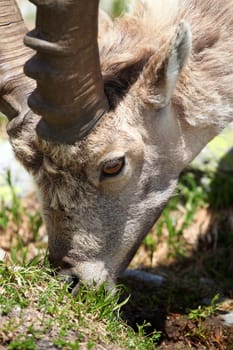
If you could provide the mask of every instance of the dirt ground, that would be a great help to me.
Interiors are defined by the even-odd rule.
[[[155,329],[161,332],[161,338],[158,349],[163,350],[167,349],[172,350],[203,349],[213,350],[217,349],[222,350],[224,349],[229,350],[233,349],[233,327],[224,324],[221,315],[233,309],[233,302],[222,295],[222,303],[214,315],[201,317],[193,320],[189,318],[189,310],[196,309],[200,304],[204,307],[209,303],[215,292],[220,292],[216,284],[208,290],[207,286],[201,283],[198,285],[187,278],[181,278],[178,272],[177,276],[170,279],[160,287],[156,289],[149,286],[130,284],[130,291],[132,296],[129,304],[124,307],[123,316],[126,321],[135,329],[137,324],[141,324],[145,321],[150,324],[147,329],[149,334]]]
[[[131,304],[125,305],[124,316],[133,327],[145,320],[152,325],[148,328],[148,334],[155,329],[161,331],[162,335],[159,350],[206,349],[210,350],[219,349],[233,350],[233,320],[231,326],[224,323],[223,316],[233,310],[233,247],[232,242],[233,228],[232,221],[233,215],[232,208],[228,211],[212,212],[206,207],[197,211],[192,223],[183,236],[186,240],[186,248],[188,252],[186,257],[173,256],[168,259],[166,242],[162,239],[160,244],[152,259],[152,266],[145,268],[145,265],[149,266],[148,255],[144,246],[142,245],[132,263],[135,267],[140,261],[140,266],[147,271],[163,276],[166,280],[162,285],[156,288],[149,285],[131,283],[129,288],[132,295]],[[218,301],[215,311],[211,315],[210,309],[211,301],[217,295]],[[219,237],[221,231],[222,237]]]
[[[197,212],[192,224],[184,236],[186,237],[186,248],[188,252],[185,257],[168,256],[168,247],[162,237],[152,257],[146,245],[142,245],[132,262],[131,267],[138,267],[146,271],[163,277],[164,281],[160,286],[132,279],[123,282],[126,287],[127,293],[131,294],[130,301],[122,308],[122,318],[136,330],[138,324],[149,323],[146,328],[148,336],[155,330],[161,332],[161,339],[157,349],[164,350],[208,349],[233,350],[233,327],[224,324],[221,316],[233,309],[233,284],[232,280],[233,270],[232,240],[227,235],[219,240],[216,236],[216,232],[229,232],[232,236],[232,211],[221,213],[211,213],[205,208]],[[43,225],[35,239],[31,231],[28,216],[25,215],[20,227],[17,237],[21,236],[25,246],[29,247],[30,257],[36,255],[41,247],[46,249],[46,238]],[[5,232],[0,232],[0,247],[9,250],[12,245],[16,244],[15,233],[17,228],[12,221]],[[33,194],[24,201],[24,210],[36,214],[38,210],[38,202]],[[208,309],[211,305],[211,301],[218,293],[218,303],[215,311],[208,314]],[[194,310],[199,310],[196,315]]]

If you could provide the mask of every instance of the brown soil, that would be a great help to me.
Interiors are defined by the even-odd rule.
[[[185,350],[189,349],[228,350],[233,350],[233,328],[224,324],[221,315],[233,310],[233,225],[232,221],[233,215],[232,208],[217,211],[212,211],[207,207],[198,210],[189,228],[185,230],[180,242],[184,249],[184,255],[178,255],[167,245],[167,232],[163,232],[162,236],[157,242],[157,248],[152,255],[145,245],[141,246],[132,263],[133,267],[141,266],[145,270],[162,276],[167,280],[161,286],[156,288],[144,283],[128,281],[127,287],[132,295],[130,301],[124,308],[123,316],[131,326],[137,329],[137,324],[142,324],[145,320],[152,326],[148,326],[148,335],[154,330],[161,331],[162,336],[158,349],[163,350]],[[191,310],[195,310],[199,307],[206,308],[217,294],[219,295],[219,303],[215,313],[192,320],[189,316]],[[183,219],[176,212],[178,225]],[[156,235],[153,229],[151,234]]]
[[[221,318],[221,306],[216,312],[216,314],[202,319],[190,320],[188,316],[190,309],[198,308],[197,306],[203,304],[205,298],[201,298],[207,295],[203,288],[201,294],[193,300],[194,293],[198,293],[193,286],[189,285],[187,281],[175,289],[170,280],[169,282],[157,289],[152,290],[149,286],[145,287],[130,285],[130,291],[132,296],[130,302],[124,307],[123,318],[136,330],[137,324],[141,324],[145,321],[150,324],[147,329],[149,335],[155,330],[161,332],[161,339],[157,349],[164,350],[166,349],[171,350],[203,349],[213,350],[217,349],[222,350],[229,350],[233,349],[233,328],[224,324]],[[228,302],[226,300],[222,305],[223,309]],[[215,293],[209,293],[211,298]],[[172,295],[174,300],[169,300]]]

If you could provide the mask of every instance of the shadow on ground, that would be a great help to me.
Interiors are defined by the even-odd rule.
[[[130,300],[123,309],[122,317],[136,330],[144,322],[148,323],[146,330],[149,336],[154,330],[161,331],[161,340],[158,349],[225,349],[229,350],[233,349],[233,326],[225,325],[220,315],[233,310],[233,177],[232,150],[221,161],[217,172],[211,182],[209,196],[211,218],[208,229],[198,242],[197,248],[193,254],[187,258],[176,257],[171,265],[159,265],[151,269],[145,266],[144,270],[165,277],[165,281],[161,286],[156,288],[147,283],[130,280],[124,282],[128,292],[131,296]],[[223,303],[216,307],[214,298]]]

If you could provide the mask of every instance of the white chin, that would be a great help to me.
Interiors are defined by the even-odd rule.
[[[97,261],[87,262],[82,262],[78,264],[77,273],[80,277],[80,280],[84,282],[85,284],[94,286],[98,287],[102,284],[106,282],[108,288],[112,289],[110,288],[114,287],[114,282],[112,276],[111,277],[108,270],[107,270],[104,262],[96,260]]]

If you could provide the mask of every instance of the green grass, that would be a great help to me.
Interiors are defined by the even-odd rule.
[[[201,306],[199,305],[196,309],[190,310],[188,317],[190,320],[199,321],[207,318],[216,314],[218,306],[219,296],[219,294],[216,294],[212,299],[210,305],[206,306]]]
[[[5,236],[10,243],[9,249],[12,262],[19,265],[27,263],[30,258],[28,245],[31,241],[38,246],[38,256],[40,256],[40,247],[41,243],[39,237],[39,231],[42,225],[42,219],[40,214],[37,209],[31,209],[25,208],[14,187],[12,184],[10,172],[8,170],[7,175],[6,182],[8,185],[8,192],[11,196],[7,196],[7,200],[4,199],[4,197],[0,199],[0,239]],[[23,229],[24,226],[27,231],[27,238]],[[41,251],[44,252],[44,247],[42,244]]]
[[[225,225],[228,215],[226,209],[233,205],[233,184],[232,175],[220,171],[216,174],[212,172],[199,173],[190,171],[183,174],[179,183],[176,195],[170,200],[159,221],[145,239],[143,243],[152,265],[153,258],[161,241],[166,240],[168,248],[167,260],[173,262],[161,269],[169,280],[160,290],[146,290],[144,286],[138,291],[138,284],[131,292],[131,297],[125,290],[122,297],[122,287],[115,293],[107,293],[103,285],[98,291],[82,286],[74,299],[69,292],[69,286],[61,282],[60,277],[54,277],[53,271],[49,268],[45,258],[41,260],[40,252],[31,260],[28,243],[20,232],[24,218],[28,217],[28,228],[31,233],[31,241],[35,244],[40,243],[39,231],[42,225],[42,219],[37,211],[27,212],[18,197],[11,181],[10,173],[7,174],[7,181],[10,194],[10,201],[0,198],[0,234],[11,231],[13,222],[12,243],[9,251],[11,263],[0,263],[0,342],[6,349],[35,350],[42,341],[44,348],[54,345],[59,349],[78,349],[82,346],[92,350],[98,343],[105,349],[111,346],[118,346],[123,349],[149,350],[155,349],[162,332],[157,332],[154,324],[150,321],[161,317],[157,310],[164,309],[166,315],[172,312],[181,312],[195,327],[186,331],[185,337],[192,340],[192,344],[203,344],[209,349],[208,341],[212,334],[204,326],[205,321],[217,314],[219,295],[215,289],[232,298],[232,266],[233,234]],[[184,231],[190,228],[197,211],[208,206],[218,218],[217,236],[214,246],[209,247],[201,243],[192,257],[183,236]],[[118,16],[124,11],[127,1],[114,0],[112,6],[112,16]],[[135,318],[133,329],[122,320],[122,310],[128,307],[131,314],[129,319]],[[215,282],[214,289],[209,291],[199,282],[202,276]],[[211,296],[209,305],[200,304],[202,298]],[[5,118],[0,116],[0,126],[6,123]],[[134,293],[138,295],[134,301]],[[17,242],[12,244],[15,237]],[[146,308],[147,313],[142,311]]]
[[[39,241],[39,230],[42,224],[41,218],[38,212],[27,212],[16,194],[11,182],[10,174],[6,177],[11,195],[11,200],[7,205],[2,198],[0,214],[0,234],[7,232],[13,223],[16,237],[16,244],[12,245],[9,252],[11,260],[8,264],[0,263],[0,340],[7,349],[36,349],[41,342],[55,346],[59,349],[78,349],[84,344],[88,350],[93,348],[100,343],[106,350],[110,346],[117,346],[123,349],[139,349],[146,350],[155,349],[162,336],[153,320],[159,308],[166,313],[182,311],[183,315],[196,327],[192,330],[188,329],[186,337],[204,345],[212,333],[203,324],[205,320],[214,316],[217,309],[217,294],[222,290],[230,291],[232,287],[232,275],[229,261],[233,247],[233,233],[227,231],[218,236],[217,249],[206,247],[197,251],[194,255],[187,254],[187,245],[183,238],[183,231],[189,228],[197,211],[209,205],[216,210],[211,200],[211,191],[218,190],[215,186],[216,175],[209,175],[209,185],[206,189],[206,183],[202,183],[202,177],[199,173],[187,172],[182,175],[176,194],[170,201],[159,221],[143,242],[151,261],[158,247],[158,242],[162,240],[165,232],[168,249],[168,261],[172,256],[172,263],[164,270],[169,282],[161,289],[153,291],[142,288],[134,299],[135,289],[129,290],[130,296],[124,289],[122,298],[122,288],[115,294],[106,292],[104,286],[98,291],[81,286],[77,297],[73,298],[69,292],[69,286],[61,282],[60,277],[54,277],[53,273],[39,253],[34,258],[30,260],[30,249],[23,235],[19,234],[23,218],[28,217],[27,224],[31,233],[31,239],[36,246]],[[229,185],[225,183],[227,194],[219,196],[218,207],[219,220],[225,221],[226,197],[229,193]],[[219,284],[209,292],[200,283],[200,278],[203,274],[207,278],[217,280]],[[201,304],[201,299],[207,296],[213,300],[206,306]],[[129,318],[121,315],[126,313],[127,308],[131,309]],[[129,326],[123,319],[131,320]],[[179,216],[182,216],[182,222],[178,223]],[[141,311],[147,310],[146,315]]]
[[[158,244],[163,238],[164,232],[166,232],[168,248],[168,256],[182,259],[187,257],[187,245],[183,238],[183,234],[192,224],[197,211],[203,208],[207,208],[218,217],[219,222],[224,221],[226,215],[230,215],[225,211],[233,205],[233,181],[231,175],[220,171],[216,173],[211,172],[207,173],[187,171],[181,177],[177,187],[176,193],[168,203],[160,219],[155,225],[154,229],[144,240],[144,244],[152,260],[157,248]],[[227,237],[223,233],[219,239],[225,242],[226,239],[230,241],[227,243],[232,245],[233,238],[232,235],[229,231]],[[204,177],[206,181],[202,181]]]
[[[21,204],[20,200],[17,195],[15,189],[12,184],[10,171],[7,171],[7,176],[6,180],[10,194],[10,203],[8,206],[5,202],[4,198],[1,198],[1,202],[0,221],[0,228],[5,229],[7,228],[10,218],[11,217],[13,217],[13,222],[14,220],[15,224],[19,225],[23,214],[23,208]]]
[[[204,186],[197,180],[192,172],[187,172],[182,175],[177,187],[176,193],[172,199],[168,203],[159,221],[155,225],[153,232],[148,235],[144,240],[144,243],[152,259],[157,247],[158,242],[160,241],[165,230],[167,234],[167,242],[169,249],[169,256],[181,257],[186,257],[185,248],[185,243],[183,239],[183,234],[184,230],[189,228],[198,209],[202,208],[208,204],[208,194]],[[182,223],[178,225],[178,221],[182,215]]]
[[[38,341],[43,337],[62,349],[78,349],[81,344],[86,344],[87,348],[91,349],[97,344],[116,344],[121,347],[129,349],[145,349],[149,350],[155,348],[155,342],[159,337],[159,333],[155,332],[148,338],[144,332],[145,325],[138,325],[138,332],[136,333],[120,319],[120,309],[128,300],[119,301],[120,291],[114,293],[106,292],[104,286],[97,291],[81,285],[77,298],[73,298],[68,289],[68,285],[62,284],[59,278],[52,277],[51,269],[32,263],[25,266],[8,266],[2,263],[0,265],[0,296],[1,314],[4,322],[0,327],[0,341],[9,349],[35,349]],[[23,315],[30,315],[30,321],[25,323]]]
[[[13,225],[16,238],[16,244],[10,246],[10,263],[0,262],[0,342],[8,349],[36,349],[40,340],[56,346],[59,349],[77,349],[84,344],[88,349],[92,349],[97,344],[113,344],[123,348],[132,349],[154,349],[156,342],[160,337],[160,332],[153,331],[148,337],[144,330],[149,324],[139,324],[137,333],[121,319],[121,308],[129,299],[120,300],[121,294],[120,286],[117,293],[108,293],[103,285],[98,291],[81,286],[76,299],[71,295],[67,284],[63,283],[59,277],[54,277],[53,271],[49,268],[45,257],[42,261],[40,254],[29,260],[30,250],[23,236],[19,234],[23,218],[28,217],[28,227],[31,232],[32,240],[35,245],[39,238],[38,233],[42,223],[41,217],[38,212],[27,212],[17,195],[11,181],[11,173],[7,172],[7,181],[11,196],[11,200],[7,203],[2,199],[0,214],[0,235],[9,229],[9,225]],[[29,317],[30,322],[24,321]]]
[[[121,320],[121,307],[126,303],[128,299],[119,302],[121,287],[117,293],[106,293],[104,286],[97,291],[81,285],[77,298],[73,298],[68,290],[69,286],[61,282],[60,278],[52,277],[53,273],[45,261],[40,261],[40,255],[29,260],[29,247],[24,241],[24,237],[19,234],[20,227],[25,216],[29,218],[28,223],[34,243],[38,240],[38,234],[42,221],[38,212],[28,213],[23,206],[12,185],[10,173],[7,173],[7,181],[11,195],[11,200],[6,204],[3,199],[0,212],[0,228],[3,233],[13,222],[16,238],[16,244],[12,245],[9,252],[11,264],[0,263],[0,319],[4,320],[0,324],[0,342],[9,349],[36,349],[38,342],[42,339],[51,339],[50,333],[54,334],[52,341],[59,349],[79,349],[80,344],[85,344],[89,350],[97,344],[112,344],[129,349],[154,349],[156,342],[160,336],[159,332],[153,331],[148,338],[144,330],[149,324],[137,324],[138,331],[136,332]],[[24,326],[24,319],[29,312],[31,320],[28,324]]]

